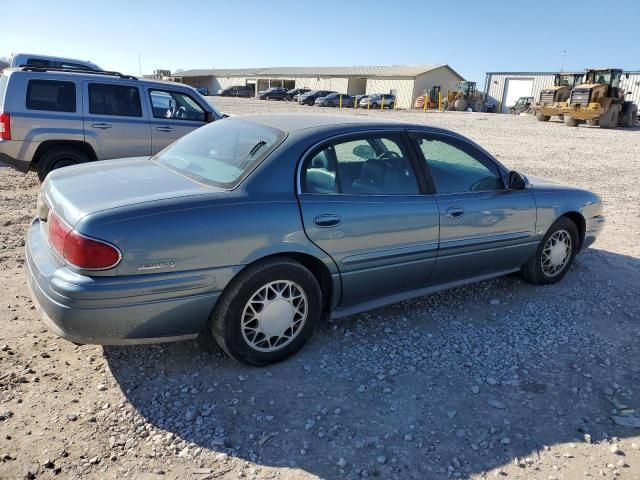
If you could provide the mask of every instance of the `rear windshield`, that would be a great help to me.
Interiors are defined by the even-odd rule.
[[[282,131],[244,120],[227,118],[213,122],[190,133],[150,159],[155,162],[190,178],[209,185],[225,188],[235,188],[249,172],[281,143],[285,136]]]

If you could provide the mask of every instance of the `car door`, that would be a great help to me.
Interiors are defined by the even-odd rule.
[[[311,150],[302,161],[300,172],[299,199],[305,231],[310,240],[334,259],[341,274],[342,296],[341,307],[347,306],[423,287],[427,282],[435,261],[438,242],[438,207],[433,197],[423,194],[426,185],[417,178],[405,133],[382,131],[340,137],[326,142]]]
[[[139,85],[99,80],[101,81],[83,81],[83,96],[85,100],[83,106],[83,125],[85,138],[94,148],[99,160],[124,157],[147,156],[151,155],[151,134],[148,114],[141,99],[141,90]]]
[[[505,186],[506,171],[489,155],[471,143],[458,137],[439,133],[421,133],[413,132],[411,136],[428,180],[435,192],[434,198],[438,205],[440,220],[440,237],[437,262],[430,280],[430,284],[441,284],[516,270],[534,254],[537,244],[535,239],[536,207],[532,192],[528,189],[511,190]]]
[[[153,155],[183,136],[206,123],[205,109],[190,95],[184,92],[155,87],[145,87],[146,97],[149,103],[149,108],[151,112],[151,147]]]

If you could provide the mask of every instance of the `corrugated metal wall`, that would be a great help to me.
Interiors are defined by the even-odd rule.
[[[623,73],[621,84],[621,87],[627,92],[631,92],[631,94],[626,96],[626,100],[634,101],[636,105],[640,106],[640,72],[627,72],[629,76],[628,80]]]
[[[309,88],[312,90],[331,90],[340,93],[346,93],[348,89],[348,78],[344,77],[343,78],[335,77],[297,77],[295,80],[295,88]]]
[[[532,79],[533,81],[531,96],[537,99],[542,89],[553,85],[554,78],[554,74],[530,73],[508,73],[504,74],[487,74],[486,80],[488,87],[486,102],[495,104],[497,110],[502,104],[502,111],[508,111],[503,103],[505,100],[505,89],[508,79]]]
[[[497,108],[499,104],[504,101],[505,89],[508,79],[533,79],[532,96],[537,100],[542,89],[553,85],[554,78],[554,74],[550,73],[537,73],[488,73],[486,80],[488,87],[488,95],[487,102],[494,103]],[[640,72],[625,72],[622,77],[621,86],[628,92],[632,92],[631,95],[627,95],[626,99],[633,101],[640,106]],[[629,79],[624,75],[629,74]]]
[[[394,89],[396,92],[397,104],[398,108],[408,108],[412,105],[414,86],[414,79],[394,79],[372,78],[367,78],[366,93],[367,94],[383,93],[381,94],[389,93]]]

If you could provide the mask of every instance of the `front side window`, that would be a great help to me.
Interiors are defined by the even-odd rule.
[[[211,123],[191,132],[156,155],[151,160],[192,179],[210,185],[225,188],[233,188],[260,162],[281,143],[285,136],[282,131],[240,119],[225,119],[224,121]]]
[[[386,136],[370,136],[344,141],[333,142],[305,159],[302,170],[301,188],[304,193],[328,194],[337,193],[356,195],[414,195],[419,193],[418,183],[408,154],[400,136],[390,135]]]
[[[428,168],[430,174],[435,186],[436,193],[450,194],[467,192],[499,190],[504,187],[497,166],[472,150],[470,146],[458,144],[438,139],[423,137],[417,139],[418,144]]]
[[[30,80],[27,87],[26,108],[32,110],[56,111],[61,112],[76,112],[76,91],[74,82],[45,80]]]
[[[90,83],[88,87],[89,95],[89,111],[91,114],[132,117],[142,117],[142,111],[139,91],[138,87],[110,84]]]
[[[205,110],[192,98],[186,94],[172,91],[154,90],[150,90],[149,93],[151,101],[153,114],[154,118],[172,119],[198,121],[205,122]]]

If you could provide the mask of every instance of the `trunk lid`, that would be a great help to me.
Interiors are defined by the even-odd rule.
[[[41,218],[47,214],[46,210],[50,208],[71,227],[75,226],[80,219],[89,214],[97,212],[156,200],[207,194],[224,190],[198,183],[151,161],[145,157],[95,162],[61,169],[49,174],[43,185],[42,193],[45,206],[39,206]]]

